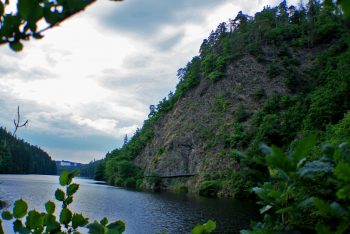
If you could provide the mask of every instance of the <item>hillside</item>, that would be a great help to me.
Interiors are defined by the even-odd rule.
[[[56,175],[57,171],[56,164],[47,153],[38,147],[31,145],[23,140],[12,136],[6,129],[0,128],[0,174],[39,174]]]
[[[313,154],[320,152],[321,144],[327,142],[337,144],[349,138],[350,132],[348,126],[350,102],[350,69],[349,32],[345,25],[341,11],[330,1],[319,2],[312,0],[304,7],[287,6],[285,1],[275,8],[267,7],[253,17],[240,13],[232,20],[220,24],[200,46],[200,54],[178,71],[179,81],[175,93],[171,93],[158,104],[151,106],[149,117],[126,145],[107,154],[103,163],[99,163],[99,172],[103,166],[104,175],[99,174],[99,178],[103,178],[113,185],[179,191],[198,192],[203,195],[244,197],[249,195],[252,187],[269,177],[267,167],[262,163],[263,155],[259,148],[259,144],[275,145],[285,150],[292,150],[299,139],[311,133],[316,134],[318,141],[318,147]],[[178,178],[161,178],[183,175]],[[242,158],[240,152],[245,152],[246,156]]]

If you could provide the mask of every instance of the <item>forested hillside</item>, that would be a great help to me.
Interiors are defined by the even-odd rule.
[[[57,174],[57,170],[55,162],[51,158],[48,154],[37,146],[33,146],[21,139],[14,137],[8,132],[4,128],[0,128],[0,174],[44,174],[53,175]]]
[[[178,70],[179,82],[174,93],[172,92],[157,105],[151,105],[149,117],[126,145],[107,154],[103,162],[99,164],[99,170],[104,172],[103,177],[112,185],[197,192],[203,195],[244,197],[252,195],[251,188],[269,178],[269,171],[263,154],[259,148],[259,144],[275,145],[286,151],[294,150],[298,140],[313,133],[317,138],[317,144],[310,154],[313,158],[317,158],[323,143],[332,143],[337,144],[350,139],[349,121],[350,97],[350,69],[349,30],[340,9],[330,0],[322,1],[310,0],[306,6],[287,6],[286,0],[276,7],[266,7],[252,17],[240,12],[231,20],[221,23],[200,46],[200,54],[192,59],[185,67]],[[190,177],[173,179],[162,179],[163,176],[194,175]]]

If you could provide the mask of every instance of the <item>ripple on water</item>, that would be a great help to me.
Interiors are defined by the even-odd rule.
[[[251,202],[241,201],[237,201],[230,199],[211,199],[163,193],[159,194],[126,190],[106,185],[98,184],[92,180],[76,178],[75,182],[80,184],[80,188],[71,207],[73,211],[82,213],[92,220],[99,220],[106,216],[111,220],[121,219],[125,221],[127,225],[126,234],[147,234],[165,231],[170,234],[177,233],[189,233],[192,227],[199,223],[203,223],[210,219],[217,221],[218,229],[218,233],[238,233],[240,229],[245,228],[250,224],[250,218],[257,218],[257,210],[255,205]],[[44,203],[49,200],[54,200],[54,192],[58,185],[58,176],[30,175],[0,175],[0,199],[7,201],[11,210],[14,200],[22,198],[30,203],[30,209],[36,209],[40,211],[44,211]],[[4,222],[4,226],[6,233],[12,233],[12,226],[9,222]],[[56,206],[61,205],[56,202]]]

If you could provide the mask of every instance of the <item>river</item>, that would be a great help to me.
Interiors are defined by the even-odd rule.
[[[241,201],[230,199],[213,199],[183,195],[164,193],[152,193],[135,191],[98,184],[95,181],[87,179],[77,178],[73,181],[80,184],[80,188],[74,198],[74,202],[70,207],[75,212],[81,212],[91,220],[101,220],[104,216],[108,217],[110,221],[120,219],[126,222],[126,234],[148,234],[157,233],[165,231],[169,234],[177,233],[181,234],[186,233],[190,233],[191,228],[200,223],[205,223],[208,219],[216,220],[218,228],[216,233],[239,233],[240,229],[248,227],[251,219],[257,217],[257,208],[253,202]],[[59,186],[58,181],[58,176],[30,175],[0,175],[0,200],[6,201],[9,206],[5,209],[11,209],[15,200],[22,198],[29,203],[29,209],[35,209],[39,211],[44,211],[44,203],[49,200],[54,201],[54,195],[55,189]],[[13,233],[11,223],[4,222],[5,233]]]

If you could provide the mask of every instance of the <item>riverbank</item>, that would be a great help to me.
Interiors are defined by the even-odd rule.
[[[246,201],[239,201],[232,199],[212,199],[196,196],[166,193],[157,193],[141,192],[133,190],[127,190],[106,185],[96,184],[96,181],[85,179],[75,178],[74,183],[80,184],[79,190],[74,197],[74,212],[82,213],[91,220],[100,220],[104,217],[108,217],[112,220],[122,219],[127,225],[125,234],[131,234],[136,233],[140,234],[159,233],[163,232],[172,233],[187,233],[195,226],[200,223],[204,223],[211,219],[217,222],[217,229],[218,233],[237,233],[242,229],[248,228],[251,220],[259,220],[259,209],[254,202]],[[53,200],[56,188],[59,187],[57,176],[23,175],[0,175],[1,184],[0,189],[1,199],[6,200],[9,207],[18,199],[22,198],[27,201],[31,209],[35,209],[42,212],[45,209],[44,204],[49,200]],[[13,233],[12,228],[12,223],[4,223],[5,233]]]

